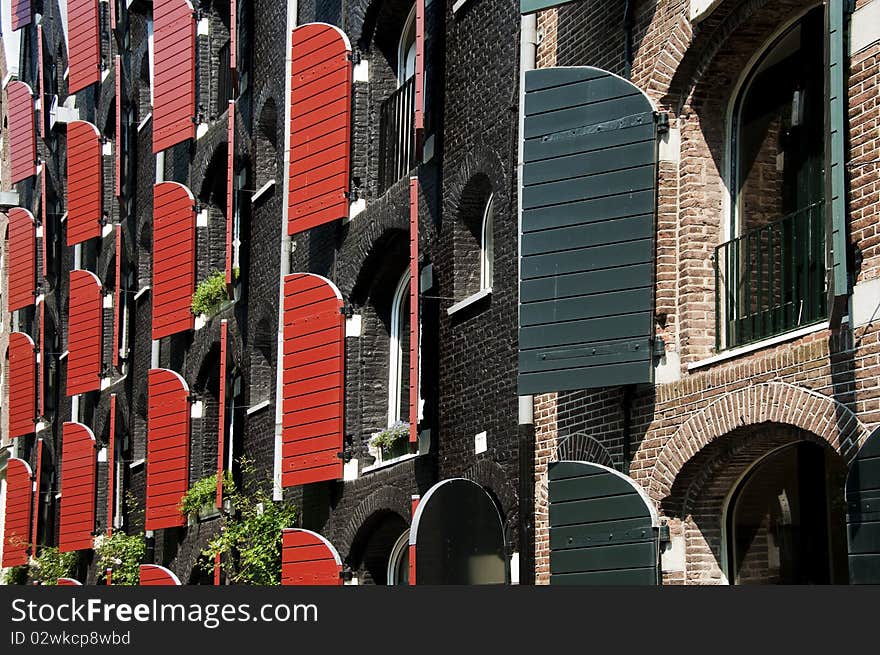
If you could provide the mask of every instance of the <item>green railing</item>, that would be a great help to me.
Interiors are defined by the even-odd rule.
[[[716,285],[716,332],[718,349],[735,347],[757,341],[823,320],[826,316],[824,203],[820,201],[771,223],[754,229],[716,248],[714,261]]]

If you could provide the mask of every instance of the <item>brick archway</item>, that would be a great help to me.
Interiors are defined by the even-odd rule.
[[[769,382],[748,387],[723,395],[689,418],[660,450],[646,486],[651,497],[658,503],[669,496],[676,478],[686,463],[713,441],[739,428],[771,422],[794,426],[812,433],[835,449],[849,463],[868,435],[866,428],[848,407],[829,397],[814,391],[783,382]]]

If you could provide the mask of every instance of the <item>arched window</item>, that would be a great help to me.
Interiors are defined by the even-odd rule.
[[[767,46],[744,77],[732,105],[730,143],[730,178],[731,240],[719,247],[717,257],[719,288],[726,302],[723,310],[726,326],[719,334],[725,347],[739,346],[823,320],[827,316],[825,297],[824,154],[825,109],[824,18],[821,5],[805,14]]]
[[[836,453],[825,447],[804,441],[780,449],[759,460],[734,491],[728,507],[727,522],[728,578],[732,584],[811,584],[846,583],[847,565],[843,486],[846,470]]]
[[[410,303],[409,290],[410,274],[407,268],[400,279],[393,295],[390,316],[388,406],[388,427],[397,422],[409,420],[407,409],[409,394],[410,325]]]
[[[387,578],[387,585],[409,585],[409,540],[410,532],[408,528],[400,536],[392,549],[388,563]]]
[[[402,86],[407,81],[415,75],[416,55],[416,25],[415,27],[416,8],[414,4],[407,18],[402,31],[398,49],[398,86]]]
[[[493,285],[494,263],[494,196],[490,195],[485,208],[482,224],[481,235],[480,262],[480,290],[486,290],[491,289]]]

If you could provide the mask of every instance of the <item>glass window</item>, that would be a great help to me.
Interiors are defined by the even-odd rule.
[[[390,555],[388,564],[387,581],[389,585],[409,585],[409,540],[410,532],[407,528],[401,535],[395,544]]]
[[[481,235],[480,266],[480,290],[491,289],[493,285],[494,259],[494,207],[493,196],[490,195],[484,214]]]
[[[392,301],[390,327],[389,352],[388,427],[401,420],[409,420],[408,410],[409,386],[410,332],[410,305],[409,288],[410,276],[408,268],[398,282]]]

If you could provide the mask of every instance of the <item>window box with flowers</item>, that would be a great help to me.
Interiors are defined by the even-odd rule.
[[[386,429],[373,434],[368,444],[370,454],[374,456],[376,460],[374,465],[390,463],[410,454],[409,433],[410,426],[408,422],[402,421],[397,421]]]

